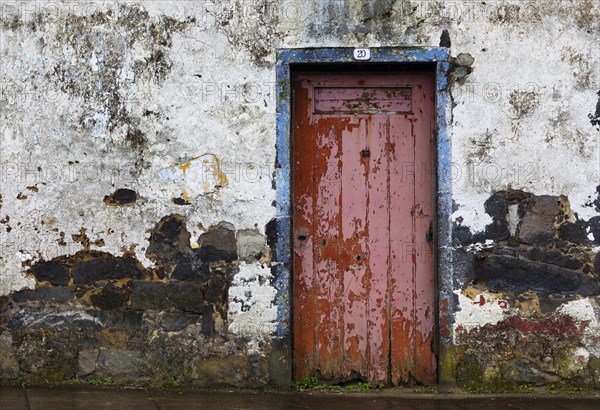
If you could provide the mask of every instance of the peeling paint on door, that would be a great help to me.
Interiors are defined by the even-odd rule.
[[[293,162],[294,204],[294,359],[296,380],[312,375],[331,382],[342,382],[358,379],[395,384],[415,381],[428,384],[435,382],[435,358],[432,352],[434,332],[434,278],[431,233],[433,217],[433,148],[434,100],[433,75],[415,73],[398,75],[366,74],[297,74],[294,81],[294,155]]]

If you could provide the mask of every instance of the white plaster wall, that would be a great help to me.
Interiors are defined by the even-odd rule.
[[[91,241],[104,239],[104,246],[91,248],[119,255],[130,248],[147,267],[152,263],[144,257],[150,230],[165,214],[180,213],[186,217],[193,242],[204,229],[224,220],[239,229],[260,229],[275,215],[271,174],[275,159],[275,47],[381,46],[437,46],[443,29],[450,30],[452,55],[469,52],[474,58],[473,70],[464,83],[453,85],[452,153],[454,164],[453,196],[458,208],[454,215],[474,232],[481,231],[490,220],[482,205],[492,192],[508,188],[521,189],[539,194],[568,195],[573,209],[585,220],[595,215],[594,207],[585,207],[600,181],[599,134],[587,117],[594,110],[600,85],[600,64],[597,43],[600,30],[598,5],[591,1],[560,2],[548,0],[514,1],[457,1],[259,0],[128,2],[148,11],[151,22],[167,15],[179,21],[195,16],[194,22],[172,34],[172,45],[163,49],[172,65],[161,82],[133,73],[133,64],[149,57],[148,42],[136,41],[130,46],[131,32],[85,26],[94,36],[93,53],[85,55],[55,37],[69,14],[89,16],[95,11],[120,10],[114,2],[3,2],[0,36],[2,96],[0,108],[2,182],[0,217],[9,220],[1,226],[0,296],[33,284],[21,264],[73,253],[82,248],[70,238],[84,227]],[[139,149],[126,142],[127,124],[119,124],[111,129],[103,100],[70,95],[50,79],[57,64],[82,70],[81,84],[92,80],[116,46],[123,62],[114,85],[124,101],[127,115],[138,120],[147,142]],[[258,289],[245,301],[252,304],[252,316],[232,312],[232,324],[242,329],[244,323],[271,323],[273,291],[269,284],[252,282]],[[133,188],[142,198],[132,207],[106,207],[102,198],[118,188]],[[513,91],[534,91],[534,108],[519,118],[509,100]],[[197,167],[184,176],[177,168],[196,158],[210,158],[214,166],[205,176],[203,167]],[[45,12],[34,31],[28,24],[10,28],[14,15],[27,23],[34,20],[34,11]],[[178,206],[170,201],[186,190],[191,206]],[[236,281],[248,274],[261,277],[258,267],[243,266]],[[233,288],[229,299],[245,297],[239,292],[249,285],[240,283]],[[479,323],[467,310],[457,323]],[[59,245],[60,231],[65,233],[66,246]],[[499,312],[488,312],[494,321]],[[216,181],[227,181],[216,189]]]

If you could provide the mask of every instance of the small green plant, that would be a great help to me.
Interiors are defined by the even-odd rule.
[[[335,390],[340,389],[340,386],[338,385],[327,385],[319,384],[312,389],[317,390]]]
[[[296,383],[296,388],[301,389],[310,389],[315,388],[319,386],[319,382],[317,378],[315,377],[307,377],[301,381],[297,382]]]
[[[358,382],[358,383],[345,386],[344,389],[346,391],[368,391],[374,388],[374,386],[369,382]]]
[[[533,384],[522,384],[517,386],[517,390],[521,391],[522,392],[528,392],[533,390]]]
[[[99,386],[112,384],[113,382],[111,377],[101,378],[97,376],[92,377],[94,378],[88,380],[88,383],[95,386]]]
[[[484,384],[478,383],[474,381],[470,381],[463,386],[465,390],[470,391],[468,392],[479,393],[484,392],[486,388]]]
[[[174,380],[166,380],[162,385],[163,388],[180,388],[181,386],[182,385],[178,382]]]
[[[576,386],[572,387],[572,389],[574,392],[580,392],[584,391],[584,388],[583,387]]]
[[[546,386],[546,390],[551,391],[553,391],[557,389],[557,385],[555,384],[549,384]]]
[[[378,389],[380,390],[384,389],[385,385],[384,383],[379,383],[377,386]]]

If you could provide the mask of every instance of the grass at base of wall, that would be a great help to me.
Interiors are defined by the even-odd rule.
[[[293,382],[292,387],[299,391],[312,390],[328,390],[352,392],[366,392],[374,390],[380,390],[386,386],[382,383],[376,385],[369,382],[363,382],[361,381],[354,383],[342,385],[335,385],[321,384],[316,377],[307,377],[301,381]]]

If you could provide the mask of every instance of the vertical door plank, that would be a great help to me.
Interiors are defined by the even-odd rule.
[[[315,193],[313,177],[314,172],[313,161],[306,160],[315,156],[315,146],[307,114],[309,109],[309,91],[306,79],[298,78],[294,83],[293,116],[294,120],[293,147],[293,228],[293,293],[294,375],[297,380],[301,380],[309,376],[315,365],[314,360],[314,350],[316,311],[314,296],[315,292],[313,257],[313,238],[310,232],[312,231]]]
[[[414,195],[414,176],[415,172],[414,155],[414,139],[412,133],[412,123],[409,117],[399,116],[391,119],[390,134],[392,141],[390,172],[390,217],[391,237],[390,242],[391,256],[390,260],[391,272],[391,287],[390,291],[391,305],[391,324],[392,330],[391,363],[392,383],[408,382],[413,369],[415,360],[413,347],[414,333],[414,264],[415,252],[413,242],[414,221],[413,217]]]
[[[433,244],[429,241],[427,236],[434,217],[432,202],[434,177],[433,172],[432,120],[434,113],[433,98],[433,91],[430,87],[426,77],[422,76],[414,90],[415,122],[414,130],[415,146],[415,161],[418,171],[415,175],[415,220],[414,241],[416,253],[415,294],[415,337],[414,344],[417,358],[415,372],[415,378],[421,382],[429,384],[435,382],[435,358],[432,351],[432,347],[434,335],[434,277]]]
[[[332,119],[317,119],[316,126],[316,150],[315,154],[316,168],[315,174],[317,186],[315,209],[315,220],[314,229],[311,234],[314,238],[314,264],[317,278],[315,291],[317,314],[316,337],[317,368],[323,378],[333,379],[337,376],[342,360],[342,343],[340,331],[341,317],[341,306],[336,302],[341,299],[338,295],[343,286],[342,275],[338,261],[341,220],[340,198],[341,194],[341,171],[340,167],[341,157],[341,132],[340,121]]]
[[[366,278],[369,286],[368,310],[368,358],[369,362],[368,379],[374,382],[387,382],[389,358],[388,282],[389,242],[389,177],[388,158],[386,150],[388,131],[388,117],[383,115],[368,116],[367,138],[369,153],[368,157],[361,159],[369,162],[368,179],[367,219],[368,245],[368,266]]]
[[[366,269],[366,260],[356,261],[355,254],[367,255],[367,223],[366,216],[368,189],[367,180],[368,162],[361,159],[361,152],[367,145],[366,132],[367,122],[365,117],[355,117],[350,125],[342,134],[342,237],[344,244],[344,248],[339,257],[344,261],[344,291],[343,298],[345,302],[344,317],[344,345],[345,357],[343,375],[349,378],[354,374],[367,375],[367,352],[368,284],[365,279]]]

